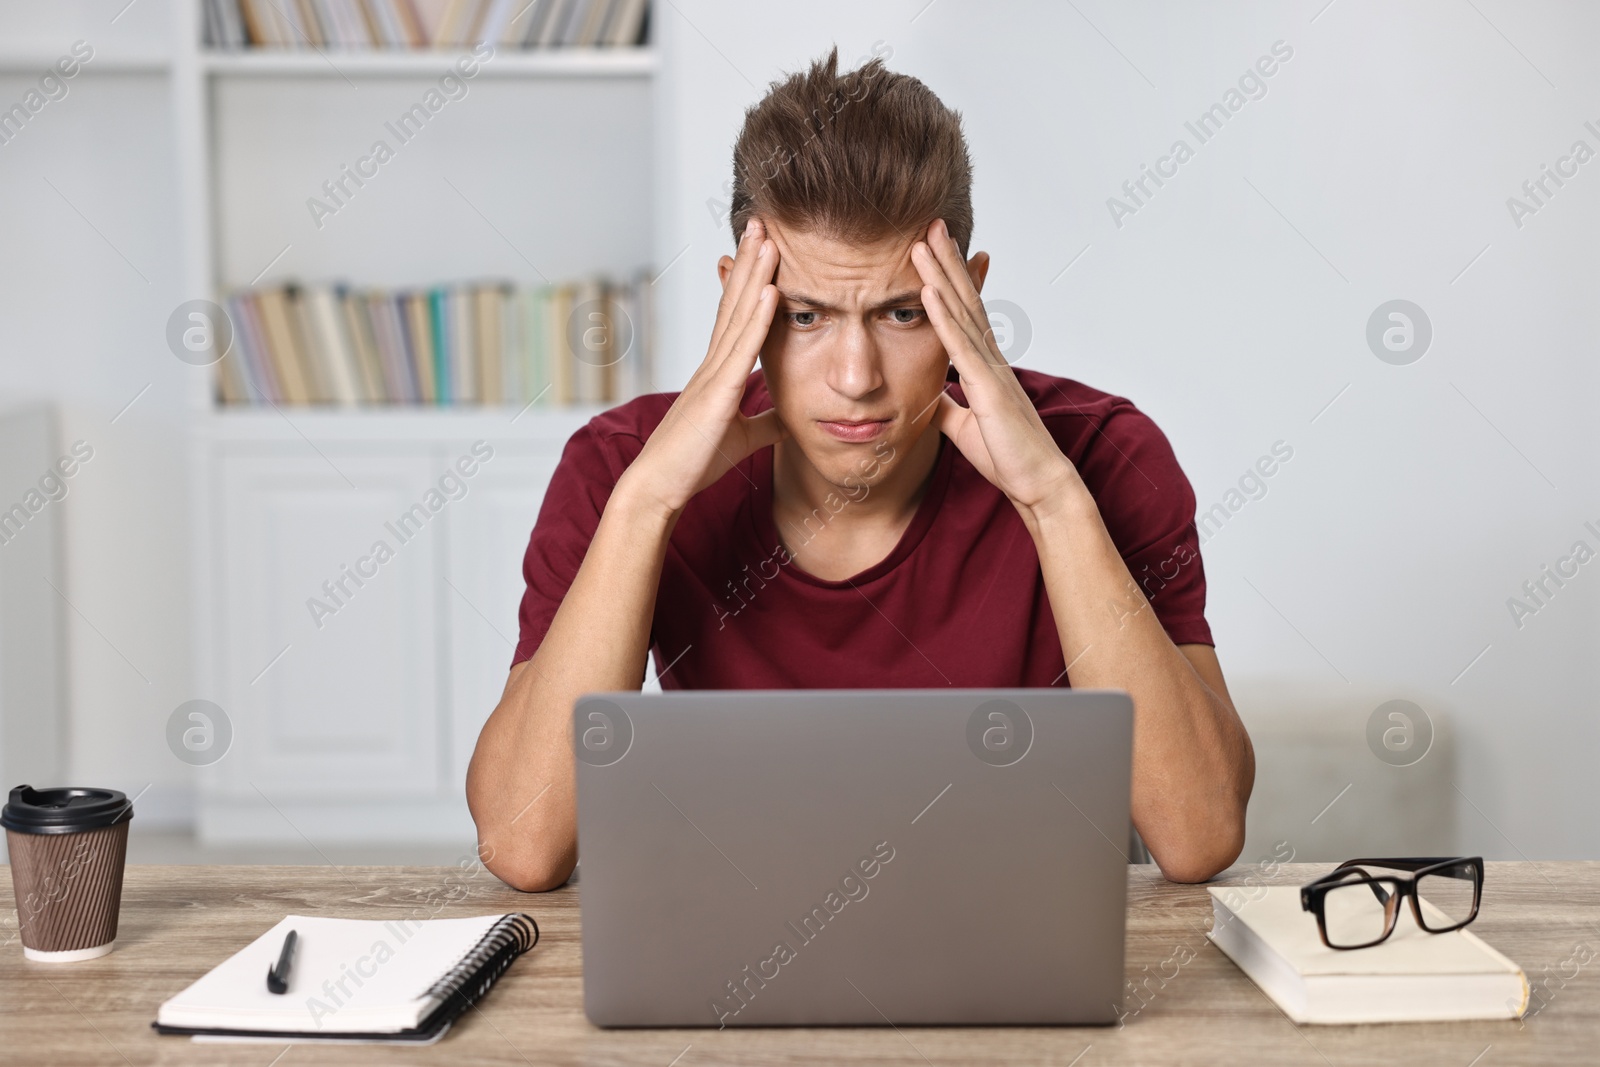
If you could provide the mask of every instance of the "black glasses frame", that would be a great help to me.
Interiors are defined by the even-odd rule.
[[[1462,928],[1474,921],[1478,914],[1484,878],[1483,857],[1412,857],[1414,858],[1356,859],[1345,861],[1332,871],[1301,888],[1302,909],[1315,915],[1322,942],[1329,948],[1339,950],[1364,948],[1381,943],[1391,935],[1396,927],[1402,901],[1409,897],[1411,912],[1419,928],[1430,933],[1444,933]],[[1333,889],[1362,884],[1369,886],[1385,910],[1385,928],[1378,938],[1359,944],[1334,944],[1328,938],[1325,915],[1325,897]],[[1417,879],[1463,865],[1473,874],[1473,896],[1470,914],[1464,920],[1442,927],[1432,926],[1424,919],[1417,890]],[[1370,874],[1364,866],[1380,867],[1411,872],[1409,877]]]

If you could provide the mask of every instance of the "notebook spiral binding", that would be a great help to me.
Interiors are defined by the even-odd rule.
[[[428,995],[437,997],[443,1002],[438,1012],[448,1018],[455,1018],[483,996],[519,956],[536,945],[539,938],[539,930],[536,922],[526,914],[516,913],[506,915],[491,926],[471,952],[429,988]]]

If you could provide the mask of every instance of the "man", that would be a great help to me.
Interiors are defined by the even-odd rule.
[[[484,727],[467,778],[484,863],[508,884],[532,892],[562,885],[577,862],[571,707],[584,692],[638,689],[652,650],[664,688],[1081,686],[1127,689],[1135,700],[1132,818],[1167,878],[1201,882],[1238,857],[1254,770],[1252,747],[1230,701],[1203,613],[1205,585],[1193,522],[1194,495],[1162,433],[1129,402],[1066,379],[1009,367],[995,343],[980,297],[989,255],[966,253],[972,226],[970,165],[959,119],[919,81],[872,62],[841,78],[835,53],[775,88],[748,113],[734,152],[732,222],[738,250],[717,263],[723,291],[707,356],[681,393],[645,396],[595,418],[570,440],[548,490],[526,553],[520,640],[503,697]]]

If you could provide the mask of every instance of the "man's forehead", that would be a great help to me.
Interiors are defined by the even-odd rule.
[[[763,220],[780,256],[775,283],[780,291],[790,297],[801,295],[829,303],[869,302],[919,288],[922,282],[911,258],[911,248],[922,234],[892,235],[873,241],[855,241],[829,236],[815,229],[798,228],[770,220]]]

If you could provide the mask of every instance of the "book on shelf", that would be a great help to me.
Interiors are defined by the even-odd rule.
[[[241,289],[225,298],[233,328],[233,344],[217,366],[217,396],[222,405],[482,405],[593,406],[619,403],[653,390],[654,292],[644,271],[625,284],[594,278],[562,284],[519,287],[503,281],[472,282],[404,290],[361,290],[338,284],[299,284]]]
[[[202,39],[207,48],[226,50],[262,48],[320,50],[457,48],[485,44],[511,48],[618,48],[642,46],[649,36],[650,0],[202,0]]]

